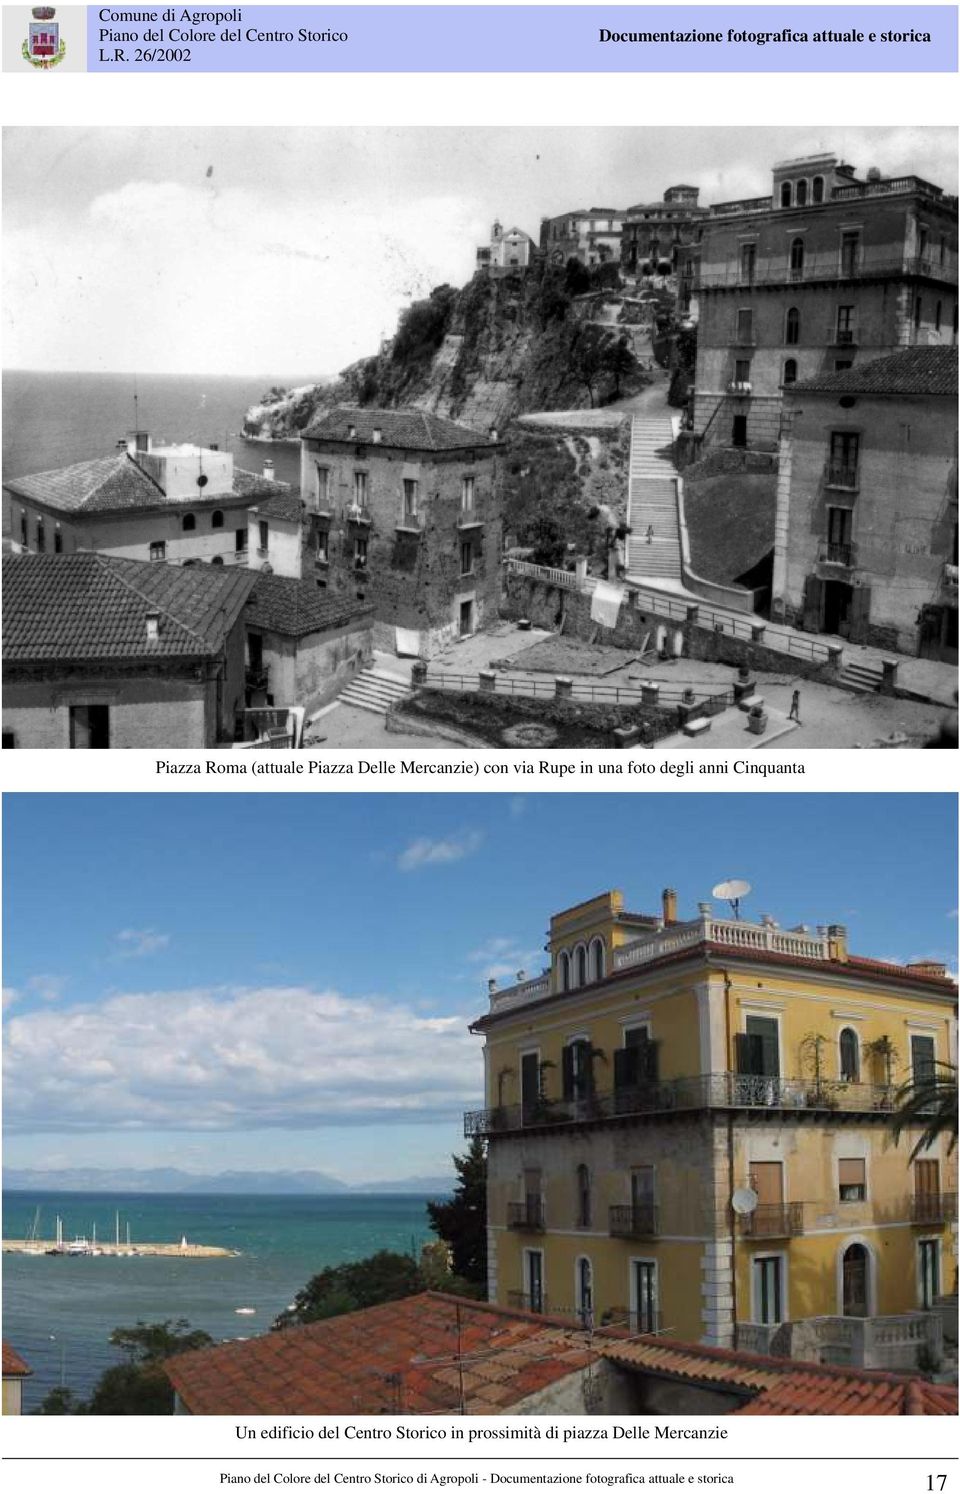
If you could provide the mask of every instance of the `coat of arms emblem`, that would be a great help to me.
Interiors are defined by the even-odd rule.
[[[29,33],[22,46],[22,57],[34,67],[48,69],[55,66],[62,61],[66,50],[65,42],[60,38],[58,25],[54,19],[56,13],[53,7],[38,6],[32,9],[33,22],[29,25]]]

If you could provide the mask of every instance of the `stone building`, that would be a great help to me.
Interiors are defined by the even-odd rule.
[[[621,248],[621,267],[625,276],[640,278],[670,277],[676,288],[678,310],[684,315],[690,312],[700,250],[699,227],[709,214],[707,208],[699,206],[699,188],[685,185],[666,188],[662,202],[640,203],[628,208],[623,216]]]
[[[132,432],[123,451],[107,457],[13,479],[4,484],[10,517],[12,546],[15,552],[65,554],[89,550],[140,561],[200,562],[261,570],[267,563],[280,574],[300,575],[300,502],[287,485],[274,480],[272,462],[266,461],[262,475],[236,469],[232,453],[193,445],[154,446],[147,432]]]
[[[248,569],[155,564],[93,553],[12,555],[3,560],[3,746],[19,748],[206,748],[234,740],[236,720],[245,703],[245,604],[258,577]]]
[[[540,229],[540,250],[545,254],[547,263],[556,266],[565,265],[569,259],[575,258],[588,267],[620,262],[623,219],[623,211],[615,208],[593,207],[588,209],[577,209],[556,217],[542,219]]]
[[[488,436],[423,411],[339,407],[323,415],[302,434],[300,482],[311,532],[309,548],[317,581],[334,593],[372,604],[375,613],[374,639],[376,647],[427,657],[453,639],[473,633],[497,616],[500,586],[501,511],[496,482],[496,433]]]
[[[476,267],[478,271],[488,273],[494,276],[522,272],[529,268],[536,250],[534,242],[528,234],[516,227],[505,230],[497,220],[492,227],[489,245],[478,246],[476,253]]]
[[[914,1365],[919,1344],[936,1345],[942,1327],[934,1308],[952,1269],[957,1168],[943,1137],[910,1160],[919,1126],[892,1145],[889,1119],[898,1084],[956,1059],[955,982],[932,960],[897,966],[852,954],[843,926],[781,928],[775,920],[716,917],[709,903],[681,919],[675,893],[667,889],[658,914],[630,914],[619,891],[605,893],[551,917],[544,973],[502,990],[490,984],[489,1011],[472,1025],[485,1044],[486,1108],[465,1117],[465,1132],[488,1140],[488,1250],[490,1299],[536,1312],[573,1313],[586,1324],[627,1323],[635,1333],[662,1331],[677,1339],[896,1368]]]
[[[311,712],[332,700],[351,677],[372,661],[373,606],[349,595],[320,589],[313,577],[300,579],[276,574],[259,575],[246,610],[247,650],[247,683],[251,703],[262,696],[269,707],[300,706]]]
[[[771,196],[713,205],[704,223],[698,284],[699,324],[693,431],[701,444],[777,450],[783,389],[792,384],[844,370],[904,347],[954,345],[957,337],[957,200],[917,176],[885,178],[872,169],[864,181],[833,155],[825,154],[776,164]]]
[[[784,423],[778,490],[773,590],[775,615],[805,628],[892,650],[957,662],[957,348],[917,346],[846,370],[808,379],[784,390]]]

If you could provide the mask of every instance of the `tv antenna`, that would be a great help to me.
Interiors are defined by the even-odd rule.
[[[741,879],[731,879],[717,884],[712,890],[712,896],[729,902],[735,919],[740,919],[740,900],[751,892],[751,884]]]
[[[735,1190],[731,1197],[731,1206],[735,1214],[739,1216],[747,1216],[755,1212],[759,1202],[759,1197],[755,1190],[749,1187],[743,1187]]]

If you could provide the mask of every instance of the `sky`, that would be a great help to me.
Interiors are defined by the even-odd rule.
[[[678,889],[680,917],[691,917],[719,880],[741,876],[753,885],[744,916],[771,914],[784,924],[845,922],[854,952],[900,962],[929,956],[956,966],[956,799],[947,795],[634,794],[318,795],[5,795],[4,800],[4,1159],[6,1167],[179,1167],[191,1171],[318,1169],[352,1183],[448,1174],[450,1154],[463,1148],[461,1112],[482,1103],[482,1051],[467,1024],[487,1010],[486,981],[540,973],[549,915],[616,886],[632,912],[657,912],[663,886]]]
[[[6,368],[155,373],[235,373],[295,380],[327,376],[376,351],[403,307],[438,283],[464,284],[473,273],[476,245],[487,242],[494,218],[538,236],[540,218],[594,205],[620,207],[661,198],[664,187],[681,182],[699,186],[704,204],[768,192],[773,161],[833,149],[863,172],[875,164],[886,175],[915,173],[956,193],[956,132],[942,128],[767,127],[315,128],[84,127],[8,128],[4,133],[4,338]]]

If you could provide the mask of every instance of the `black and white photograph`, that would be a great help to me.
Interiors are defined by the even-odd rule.
[[[3,746],[10,748],[615,748],[631,750],[954,746],[957,645],[957,181],[954,133],[943,128],[524,128],[15,128],[5,131]]]

